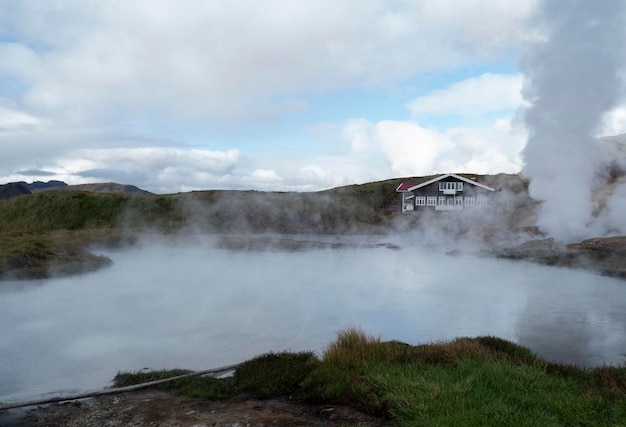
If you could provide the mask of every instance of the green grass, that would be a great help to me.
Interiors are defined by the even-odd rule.
[[[249,392],[258,398],[268,398],[280,396],[288,396],[300,392],[300,383],[320,364],[313,352],[303,352],[297,353],[284,352],[280,353],[269,353],[254,358],[241,364],[235,371],[234,380],[238,390]]]
[[[454,369],[415,363],[402,366],[391,364],[381,364],[366,370],[365,377],[382,401],[386,403],[390,416],[402,425],[425,425],[429,426],[468,425],[520,426],[588,424],[601,421],[593,414],[599,399],[582,397],[574,381],[562,378],[551,377],[539,368],[513,365],[500,361],[481,361],[470,358],[457,364]]]
[[[208,376],[192,376],[166,382],[153,387],[166,390],[174,390],[186,396],[190,397],[205,398],[213,400],[222,400],[231,397],[235,389],[234,385],[234,381],[232,377],[228,378],[219,379]],[[148,371],[141,371],[133,373],[118,373],[114,379],[114,382],[117,387],[121,387],[164,379],[189,373],[192,371],[177,369],[170,370]]]
[[[54,192],[42,192],[0,201],[0,233],[42,233],[59,230],[107,229],[124,228],[139,228],[144,227],[166,229],[178,226],[182,222],[180,210],[177,206],[174,196],[134,195],[69,191],[58,191]]]
[[[0,233],[26,232],[31,233],[43,233],[58,230],[113,229],[143,229],[169,232],[182,230],[187,227],[208,232],[234,232],[239,231],[289,233],[338,233],[354,231],[367,231],[384,223],[386,216],[380,203],[369,204],[371,198],[363,197],[357,189],[330,192],[300,193],[242,191],[210,191],[194,192],[172,195],[135,195],[68,191],[42,192],[0,201]]]
[[[452,341],[413,346],[395,341],[384,342],[356,328],[338,332],[337,339],[328,345],[319,359],[311,353],[271,353],[260,356],[242,364],[231,378],[218,380],[212,379],[207,383],[208,390],[216,390],[215,382],[224,382],[221,394],[210,391],[203,393],[200,384],[190,392],[188,386],[174,384],[167,386],[188,395],[215,398],[231,398],[242,392],[261,398],[281,396],[294,396],[313,403],[346,404],[368,413],[390,419],[396,424],[406,426],[591,426],[626,425],[626,367],[605,367],[588,370],[573,366],[549,363],[533,355],[529,349],[495,337],[461,338]],[[115,385],[122,385],[154,379],[150,374],[119,374]],[[182,371],[172,371],[169,375],[177,375]]]
[[[42,235],[37,234],[7,235],[0,234],[0,278],[19,279],[35,279],[53,276],[77,274],[92,271],[110,265],[110,260],[106,257],[94,255],[86,249],[83,243],[77,244],[72,239],[56,237],[48,234]]]

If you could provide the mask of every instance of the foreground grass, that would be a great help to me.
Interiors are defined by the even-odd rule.
[[[206,378],[190,378],[162,385],[190,396],[224,400],[244,391],[258,398],[290,396],[314,403],[346,404],[371,414],[391,419],[399,425],[414,426],[458,425],[463,426],[488,425],[499,426],[576,425],[587,426],[626,425],[626,368],[608,367],[587,370],[572,366],[549,363],[533,355],[528,349],[495,337],[461,338],[454,341],[413,346],[397,342],[383,342],[354,328],[338,333],[337,339],[328,345],[320,360],[311,353],[269,353],[243,363],[232,377],[222,379]],[[119,373],[115,380],[117,386],[133,384],[180,374],[179,370],[144,373]]]

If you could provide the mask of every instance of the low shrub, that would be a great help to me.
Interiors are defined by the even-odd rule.
[[[499,355],[503,355],[513,362],[524,363],[528,363],[532,364],[538,361],[537,360],[536,356],[527,348],[507,340],[491,336],[482,336],[475,339],[482,345]]]
[[[235,383],[238,390],[250,392],[257,398],[266,398],[289,395],[299,392],[301,382],[319,366],[319,361],[312,352],[305,352],[295,353],[283,352],[281,353],[268,353],[254,358],[241,364],[236,370],[234,376]]]

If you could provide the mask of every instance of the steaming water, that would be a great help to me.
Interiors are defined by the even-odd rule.
[[[432,249],[405,247],[399,251],[382,248],[358,248],[288,252],[239,252],[213,249],[207,245],[176,245],[156,244],[108,255],[114,260],[113,267],[85,276],[41,281],[0,283],[0,401],[12,401],[44,395],[49,392],[64,393],[95,389],[110,385],[111,378],[120,370],[173,368],[205,369],[235,363],[268,351],[307,350],[321,351],[339,329],[355,325],[385,339],[396,339],[415,344],[463,336],[494,335],[519,342],[549,359],[588,365],[623,364],[626,339],[626,282],[581,271],[546,267],[527,263],[463,256],[449,256]]]

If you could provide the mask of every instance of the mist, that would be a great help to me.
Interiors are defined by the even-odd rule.
[[[615,106],[623,91],[621,75],[624,63],[625,3],[619,0],[592,2],[581,0],[569,1],[545,0],[540,3],[536,19],[538,23],[536,39],[527,45],[518,68],[524,76],[523,97],[527,104],[521,114],[529,133],[528,141],[523,151],[524,175],[531,179],[529,190],[531,197],[542,202],[537,225],[550,236],[568,242],[590,237],[626,231],[623,221],[615,223],[611,212],[598,219],[598,209],[602,208],[594,198],[594,193],[608,184],[603,173],[608,166],[605,162],[608,148],[597,141],[604,115]],[[615,209],[609,202],[606,209]],[[611,202],[620,205],[624,202]]]
[[[546,358],[589,366],[624,363],[622,343],[626,340],[626,291],[622,281],[580,271],[465,255],[448,256],[439,248],[422,246],[407,236],[395,239],[378,236],[291,236],[306,241],[345,243],[338,249],[283,250],[276,246],[266,251],[217,249],[214,238],[195,236],[195,241],[147,240],[131,249],[106,253],[114,262],[109,268],[87,275],[38,281],[5,282],[0,290],[0,310],[3,314],[3,327],[0,333],[0,400],[7,401],[46,394],[90,390],[107,386],[117,372],[167,368],[205,369],[236,363],[269,351],[312,350],[320,354],[339,329],[358,326],[374,335],[415,344],[467,336],[492,335],[516,341]]]

